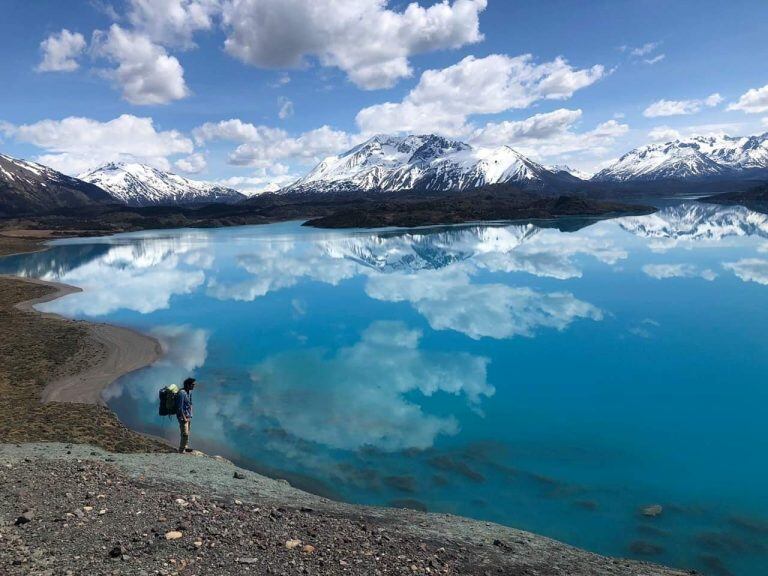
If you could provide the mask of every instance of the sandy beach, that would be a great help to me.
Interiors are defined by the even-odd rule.
[[[104,354],[97,363],[75,374],[66,374],[48,383],[42,393],[42,402],[53,401],[105,405],[101,394],[106,387],[122,376],[151,364],[161,356],[162,348],[156,339],[128,328],[100,323],[85,323],[90,337],[104,349]],[[48,287],[52,289],[48,294],[15,304],[18,309],[26,312],[32,311],[46,317],[70,321],[57,315],[35,311],[35,306],[80,291],[77,287],[34,279],[24,279],[25,282]]]

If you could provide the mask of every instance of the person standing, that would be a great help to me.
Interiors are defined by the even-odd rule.
[[[196,381],[194,378],[186,378],[183,383],[183,388],[178,392],[176,400],[176,413],[180,429],[180,436],[179,453],[183,453],[190,450],[188,449],[191,421],[193,412],[192,399],[191,394],[194,389]]]

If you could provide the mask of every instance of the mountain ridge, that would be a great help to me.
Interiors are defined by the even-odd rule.
[[[33,162],[14,158],[0,153],[0,216],[53,210],[58,208],[84,206],[99,204],[108,204],[114,202],[108,193],[96,185],[68,176],[49,167]]]
[[[495,148],[476,148],[466,143],[431,134],[401,136],[377,135],[341,154],[328,157],[319,163],[305,176],[280,190],[281,193],[326,192],[390,192],[410,190],[415,191],[461,191],[493,184],[512,184],[531,189],[543,189],[548,185],[565,185],[579,179],[569,174],[556,173],[507,146]]]
[[[245,195],[233,189],[207,182],[193,180],[143,164],[134,162],[112,162],[82,174],[77,178],[98,186],[103,189],[118,201],[133,207],[172,205],[188,205],[212,203],[236,203],[246,198]]]
[[[709,136],[697,136],[660,143],[654,143],[636,148],[623,155],[613,164],[594,175],[591,181],[608,183],[653,182],[664,180],[693,180],[759,177],[763,175],[768,176],[768,131],[762,135],[739,137],[725,135]]]

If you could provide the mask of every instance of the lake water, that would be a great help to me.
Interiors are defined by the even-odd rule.
[[[192,445],[231,457],[242,464],[322,495],[367,504],[422,506],[519,527],[598,552],[699,569],[706,574],[764,575],[768,556],[768,217],[742,208],[722,208],[691,203],[668,207],[654,215],[597,222],[568,221],[555,228],[526,224],[378,231],[318,231],[295,223],[211,230],[173,230],[61,241],[47,252],[3,259],[0,271],[71,283],[85,290],[40,307],[69,316],[128,325],[157,336],[168,352],[156,365],[120,380],[106,392],[110,405],[129,426],[177,440],[176,422],[156,416],[157,390],[190,374],[197,376]],[[665,508],[660,517],[646,518],[638,510],[656,502]]]

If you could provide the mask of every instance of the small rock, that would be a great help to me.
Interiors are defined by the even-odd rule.
[[[109,555],[112,558],[117,558],[123,555],[124,552],[120,545],[116,545],[118,546],[115,546],[110,550]]]
[[[184,507],[188,506],[188,502],[185,500],[181,498],[177,498],[175,501],[176,504],[182,507]]]
[[[650,517],[656,517],[662,514],[663,510],[662,506],[658,504],[653,504],[642,508],[641,512],[643,516]]]
[[[183,534],[182,532],[178,531],[170,531],[165,534],[165,539],[168,540],[176,540],[182,538]]]
[[[294,549],[302,544],[303,543],[299,540],[295,539],[291,539],[287,541],[286,540],[285,547],[290,550]]]
[[[17,526],[25,524],[30,522],[34,516],[31,510],[26,510],[15,520],[14,524]]]
[[[93,507],[91,506],[84,506],[83,509],[83,511],[87,512],[91,512],[93,509]]]
[[[83,510],[79,509],[75,509],[73,514],[79,518],[83,518],[85,514],[84,514]]]
[[[236,471],[233,475],[233,478],[238,479],[245,479],[245,475],[242,473]]]
[[[108,512],[107,511],[106,509],[103,509],[99,510],[98,514],[100,515],[104,515]]]
[[[303,553],[307,554],[311,554],[315,552],[315,547],[311,545],[307,544],[308,545],[303,546],[302,551]]]
[[[236,561],[237,562],[241,564],[254,564],[258,562],[258,558],[237,558]]]
[[[197,548],[201,548],[203,544],[203,542],[198,540],[194,542],[194,547]]]

